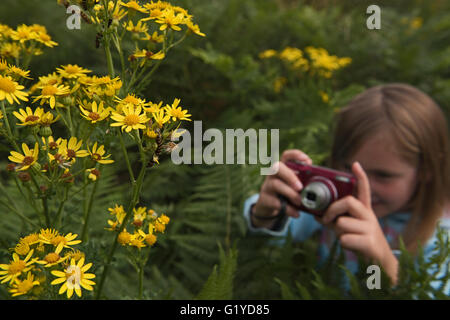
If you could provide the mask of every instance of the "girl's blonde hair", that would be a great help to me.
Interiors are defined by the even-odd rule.
[[[439,107],[428,95],[409,85],[393,83],[370,88],[352,99],[349,104],[338,113],[335,123],[335,132],[330,161],[330,167],[342,167],[344,162],[356,152],[362,144],[374,135],[382,131],[387,132],[393,137],[397,145],[398,151],[403,160],[417,168],[418,183],[411,203],[413,210],[411,218],[402,235],[405,245],[410,252],[415,252],[419,242],[424,245],[435,229],[438,221],[449,202],[450,180],[449,134],[445,116]]]

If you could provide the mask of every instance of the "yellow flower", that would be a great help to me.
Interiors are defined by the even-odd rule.
[[[181,29],[178,25],[182,23],[183,23],[184,17],[182,13],[175,15],[175,14],[174,10],[170,9],[168,9],[163,11],[161,16],[157,17],[156,22],[157,23],[161,24],[160,29],[162,31],[168,29],[168,28],[176,31],[180,31]]]
[[[146,58],[142,60],[140,64],[140,67],[144,66],[145,63],[150,60],[160,60],[164,59],[165,55],[162,50],[156,53],[151,52],[153,51],[148,51],[145,49],[141,49],[143,50],[137,50],[129,57],[140,58]]]
[[[170,222],[170,218],[164,214],[161,214],[161,215],[158,219],[159,222],[165,225],[166,225]]]
[[[273,88],[276,93],[280,93],[284,86],[285,86],[287,82],[287,78],[283,77],[278,77],[274,80],[273,84]]]
[[[33,113],[32,109],[30,107],[26,107],[26,110],[20,109],[19,108],[19,112],[14,111],[13,114],[15,117],[21,121],[21,123],[17,123],[18,125],[25,126],[33,126],[38,125],[44,112],[44,110],[43,109],[38,107]]]
[[[328,103],[329,101],[329,97],[327,93],[323,91],[319,91],[319,95],[320,95],[323,102]]]
[[[59,252],[50,252],[45,256],[43,260],[36,261],[36,263],[44,265],[44,267],[51,267],[55,265],[59,264],[63,262],[69,258],[68,256],[61,257],[59,254]]]
[[[49,102],[49,104],[52,109],[55,107],[56,101],[56,96],[61,96],[70,94],[70,90],[69,87],[62,85],[58,85],[56,84],[52,85],[48,84],[50,85],[46,85],[41,88],[41,95],[37,96],[34,100],[33,103],[39,100],[40,99],[41,100],[40,105],[41,105],[45,102]]]
[[[53,115],[49,110],[48,112],[44,113],[41,117],[40,123],[39,123],[42,127],[46,127],[51,125],[53,123],[57,121],[60,117],[59,114],[55,119]]]
[[[76,157],[80,157],[79,158],[88,156],[89,154],[87,150],[80,150],[80,149],[82,145],[82,140],[78,141],[76,137],[71,137],[67,143],[67,140],[63,140],[61,143],[60,148],[58,148],[58,153],[62,154],[65,157],[70,160],[74,160]]]
[[[181,100],[176,98],[171,106],[170,105],[166,105],[165,110],[166,108],[166,112],[171,118],[172,116],[172,121],[183,120],[191,121],[188,117],[192,116],[189,114],[187,114],[188,110],[182,110],[182,108],[178,106]]]
[[[146,207],[140,207],[136,209],[135,207],[133,210],[134,218],[132,224],[136,227],[141,227],[146,217],[147,212],[146,211]]]
[[[83,76],[87,73],[91,73],[91,70],[85,69],[82,68],[77,65],[75,65],[67,64],[69,65],[61,66],[63,68],[58,68],[56,69],[62,77],[70,79],[78,78]]]
[[[120,99],[120,98],[116,96],[114,100],[114,101],[119,103],[120,107],[120,111],[119,109],[119,105],[116,111],[120,113],[123,106],[123,105],[130,104],[136,107],[137,106],[139,106],[144,107],[144,111],[145,110],[145,106],[149,105],[151,103],[148,103],[143,99],[137,97],[133,94],[128,94],[124,99]]]
[[[19,99],[23,101],[28,101],[27,97],[28,93],[21,91],[25,86],[20,85],[16,82],[9,76],[4,76],[0,75],[0,101],[7,100],[10,104],[17,103],[19,104]]]
[[[106,228],[106,230],[113,231],[115,231],[118,226],[122,224],[124,217],[125,219],[126,213],[122,205],[118,207],[117,203],[114,208],[108,208],[108,212],[109,211],[111,215],[115,215],[116,219],[116,221],[109,220],[107,221],[108,223],[111,227],[110,228]]]
[[[154,227],[156,231],[157,232],[164,233],[165,229],[165,224],[162,223],[162,222],[158,220],[154,222]]]
[[[27,255],[24,260],[21,260],[19,256],[15,253],[13,253],[13,260],[8,264],[0,264],[0,269],[4,270],[0,272],[0,278],[2,284],[8,281],[12,284],[16,279],[16,278],[22,274],[22,272],[26,272],[32,269],[32,265],[36,262],[37,258],[31,259],[34,251],[32,248]]]
[[[64,270],[64,272],[56,270],[52,271],[52,275],[58,277],[50,283],[53,285],[55,285],[63,283],[58,293],[63,294],[67,291],[67,298],[71,299],[74,290],[78,297],[81,297],[82,295],[81,287],[89,291],[94,291],[92,286],[96,283],[90,280],[95,278],[95,274],[90,273],[86,273],[91,267],[93,263],[84,264],[85,260],[83,256],[77,263],[74,259],[71,259],[70,265]]]
[[[158,31],[154,31],[152,35],[150,35],[146,33],[146,37],[140,39],[142,40],[153,41],[151,42],[158,43],[162,43],[164,40],[164,35],[161,34],[160,36],[157,32]]]
[[[17,279],[16,280],[12,287],[9,291],[12,295],[13,297],[26,294],[32,290],[34,286],[41,284],[38,280],[34,280],[34,275],[29,272],[28,272],[25,280],[21,280]]]
[[[0,55],[4,57],[5,58],[18,58],[20,54],[21,50],[21,48],[18,43],[14,43],[5,43],[0,49]]]
[[[136,231],[131,237],[131,239],[129,243],[130,246],[136,247],[139,249],[140,249],[147,246],[144,244],[145,238],[140,235],[140,233],[136,233]]]
[[[70,251],[65,254],[65,257],[72,259],[76,260],[74,261],[79,261],[80,259],[85,257],[85,254],[79,250],[74,250],[72,247]]]
[[[103,144],[98,147],[97,146],[97,142],[95,142],[91,151],[88,146],[88,152],[91,157],[92,160],[99,163],[104,164],[109,164],[114,162],[114,160],[108,159],[111,155],[104,156],[106,152],[105,152]]]
[[[9,65],[7,73],[10,74],[11,74],[27,79],[33,79],[29,77],[29,75],[30,71],[28,70],[26,71],[13,65]]]
[[[130,132],[131,130],[144,129],[146,128],[144,124],[149,120],[145,113],[141,114],[142,108],[139,106],[135,107],[132,105],[125,105],[122,110],[123,115],[113,111],[111,119],[117,122],[112,123],[111,126],[121,126],[122,131],[125,129],[126,132]]]
[[[164,109],[162,109],[157,112],[155,112],[152,114],[155,121],[158,124],[159,128],[163,128],[161,127],[166,123],[170,121],[170,115],[166,114]]]
[[[192,22],[188,20],[186,24],[188,28],[190,31],[191,32],[200,36],[205,37],[206,35],[200,31],[200,29],[198,25],[197,24],[193,24]]]
[[[111,215],[117,215],[115,216],[120,215],[125,214],[125,213],[124,209],[122,205],[118,206],[117,203],[114,208],[108,208],[108,212],[109,210]]]
[[[152,113],[159,112],[161,108],[163,102],[161,100],[158,104],[151,102],[148,103],[149,107],[144,107],[144,110],[149,113]]]
[[[146,33],[148,30],[148,26],[140,20],[140,22],[139,20],[135,26],[133,23],[133,21],[129,20],[128,23],[124,23],[123,26],[128,31],[135,33]]]
[[[52,239],[59,235],[59,233],[57,230],[53,229],[48,229],[41,229],[39,235],[39,240],[44,243],[51,243]]]
[[[75,238],[79,235],[75,234],[69,233],[66,236],[58,235],[51,240],[50,243],[56,247],[55,252],[57,255],[61,252],[63,248],[69,248],[74,245],[81,243],[81,240],[75,240]]]
[[[0,58],[0,73],[6,72],[10,69],[9,68],[7,61],[2,58]]]
[[[21,241],[16,245],[15,249],[14,247],[14,252],[21,256],[25,256],[31,250],[29,244],[25,242]]]
[[[146,134],[148,137],[153,139],[157,137],[158,135],[155,131],[148,127],[146,131]]]
[[[411,20],[410,25],[411,28],[416,30],[420,28],[423,24],[423,18],[419,17],[416,17]]]
[[[58,145],[62,142],[62,138],[59,138],[55,141],[52,135],[48,137],[48,142],[49,150],[55,150],[60,146]],[[46,150],[47,146],[47,142],[45,138],[46,137],[42,137],[43,143],[42,149],[45,150]]]
[[[136,1],[132,0],[127,3],[121,2],[120,1],[121,6],[126,7],[129,9],[131,9],[142,13],[146,13],[146,10],[139,5]]]
[[[17,27],[16,31],[11,32],[11,37],[12,39],[20,42],[20,43],[24,43],[25,41],[34,40],[37,38],[37,33],[29,26],[27,26],[23,24],[23,25]]]
[[[277,51],[272,49],[267,49],[269,50],[266,50],[260,53],[259,56],[260,59],[265,59],[275,57],[277,55]]]
[[[300,49],[291,47],[287,47],[281,51],[279,55],[280,59],[289,62],[294,69],[300,69],[307,70],[308,68],[308,60],[303,57],[303,53]]]
[[[330,78],[333,71],[337,70],[346,66],[352,62],[351,58],[347,57],[339,58],[335,55],[331,55],[323,48],[306,47],[305,50],[311,58],[312,62],[312,67],[318,70],[318,74],[326,78]]]
[[[58,43],[54,41],[52,41],[51,37],[45,32],[39,32],[36,38],[34,39],[37,40],[39,42],[43,43],[44,45],[51,48],[58,45]]]
[[[109,112],[107,108],[106,110],[103,105],[103,101],[101,101],[97,107],[97,102],[93,101],[91,105],[91,111],[84,109],[81,105],[79,106],[82,112],[83,113],[80,113],[85,119],[90,120],[93,124],[99,121],[103,120],[109,116]]]
[[[38,159],[39,147],[38,143],[36,142],[34,147],[35,148],[30,150],[26,144],[24,142],[22,145],[23,155],[15,151],[11,151],[10,153],[11,155],[7,158],[11,161],[19,164],[17,171],[21,171],[26,170],[31,166],[36,163],[37,159]]]
[[[129,244],[132,238],[132,236],[125,228],[118,236],[117,240],[119,244],[123,245],[124,246]]]
[[[53,74],[49,74],[46,76],[41,76],[39,77],[39,81],[35,86],[34,85],[32,90],[30,88],[30,91],[35,91],[38,88],[42,88],[48,85],[50,85],[61,84],[62,80],[60,76],[55,72],[51,73]]]
[[[98,169],[94,168],[89,168],[91,169],[86,169],[86,171],[88,174],[88,178],[92,180],[92,181],[96,181],[100,176],[100,171]]]
[[[143,237],[145,242],[150,246],[154,245],[155,242],[156,244],[157,238],[153,233],[154,229],[154,225],[153,224],[149,224],[149,229],[148,234],[144,233],[140,228],[138,231],[138,233]]]

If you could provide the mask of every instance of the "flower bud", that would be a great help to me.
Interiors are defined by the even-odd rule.
[[[16,167],[16,164],[12,163],[8,163],[6,167],[6,170],[9,172],[14,172]]]
[[[39,131],[39,135],[43,137],[48,137],[52,135],[52,131],[50,127],[51,126],[43,126],[45,127],[41,127],[41,129]]]
[[[41,169],[41,165],[37,162],[35,162],[31,167],[37,170],[38,171],[42,170]]]
[[[29,173],[27,172],[21,172],[18,174],[18,178],[23,182],[27,182],[31,180],[31,177]]]

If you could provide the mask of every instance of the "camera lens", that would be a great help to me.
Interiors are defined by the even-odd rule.
[[[320,181],[314,181],[305,186],[305,188],[300,192],[302,205],[308,209],[319,211],[325,209],[331,203],[332,199],[332,195],[327,185]]]
[[[316,199],[316,194],[312,192],[308,192],[306,196],[308,200],[315,201]]]

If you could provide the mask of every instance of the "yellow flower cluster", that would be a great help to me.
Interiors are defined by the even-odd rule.
[[[334,72],[350,64],[352,60],[348,57],[338,57],[334,55],[330,55],[326,49],[322,48],[317,48],[309,46],[303,50],[292,47],[285,47],[282,51],[278,52],[272,49],[266,50],[259,54],[259,58],[262,59],[277,58],[287,63],[292,70],[303,72],[310,72],[311,75],[318,75],[325,78],[331,78]]]
[[[114,122],[110,126],[120,126],[122,131],[130,132],[132,130],[143,129],[148,137],[152,138],[156,137],[157,133],[162,129],[165,124],[176,123],[183,120],[190,121],[188,111],[179,106],[180,100],[176,98],[171,105],[167,104],[162,108],[162,102],[157,104],[140,99],[130,94],[123,99],[117,99],[118,103],[116,110],[112,112],[111,118]]]
[[[192,20],[193,16],[189,14],[187,10],[178,6],[171,5],[170,3],[163,1],[145,3],[142,5],[137,1],[133,0],[129,1],[122,1],[118,0],[117,4],[113,1],[109,1],[106,9],[103,3],[95,4],[89,12],[93,12],[91,19],[94,24],[101,24],[103,17],[108,16],[112,18],[114,24],[128,16],[128,21],[122,25],[128,30],[137,34],[142,33],[142,40],[154,40],[158,38],[154,33],[151,37],[148,33],[148,26],[145,21],[153,21],[160,25],[159,30],[162,31],[169,29],[176,31],[181,31],[183,24],[191,32],[201,36],[205,36],[200,30],[198,26]],[[141,18],[135,25],[131,20],[138,14],[142,14]]]
[[[164,233],[166,226],[170,221],[170,219],[167,215],[163,214],[158,215],[154,210],[150,209],[148,211],[146,207],[133,208],[133,218],[129,223],[130,227],[135,228],[133,233],[128,232],[125,226],[118,236],[117,240],[121,245],[133,247],[140,249],[148,246],[149,247],[153,246],[157,240],[157,233]],[[126,215],[123,206],[114,205],[116,207],[107,209],[114,218],[113,220],[108,220],[108,224],[110,227],[105,229],[112,231],[118,231],[121,226]]]
[[[48,297],[50,288],[47,284],[49,281],[51,285],[62,284],[58,292],[60,295],[66,293],[67,298],[71,298],[74,292],[80,297],[82,296],[82,288],[89,291],[93,290],[95,274],[86,272],[91,268],[92,263],[85,264],[85,254],[82,252],[72,247],[82,242],[76,239],[78,235],[70,233],[64,235],[54,229],[42,229],[37,233],[32,233],[20,239],[16,246],[12,250],[12,260],[7,264],[0,264],[0,277],[1,283],[7,283],[9,287],[9,291],[13,297],[23,295],[33,298]]]
[[[4,24],[0,24],[0,56],[7,59],[11,58],[17,61],[28,56],[42,55],[44,47],[49,47],[51,48],[58,45],[51,37],[44,26],[36,24],[29,26],[23,24],[14,29]]]
[[[165,51],[169,45],[166,36],[168,31],[172,31],[177,32],[185,30],[185,34],[195,34],[203,37],[206,35],[201,32],[199,26],[193,22],[193,17],[186,9],[176,6],[164,1],[151,2],[142,4],[138,1],[133,0],[129,1],[95,1],[85,2],[85,12],[88,22],[102,27],[106,24],[108,28],[115,29],[121,40],[126,31],[135,43],[135,49],[131,55],[127,59],[132,62],[137,61],[140,67],[153,60],[160,60],[165,58]],[[150,33],[150,24],[153,24],[158,29]],[[103,36],[98,36],[96,41],[98,47]],[[70,4],[70,1],[65,0],[66,6]],[[160,47],[155,51],[157,43]],[[107,21],[105,21],[105,17],[108,17]]]
[[[40,105],[47,104],[53,109],[57,107],[63,108],[72,106],[77,103],[89,109],[92,102],[86,102],[94,100],[99,103],[104,100],[112,104],[113,96],[117,95],[122,86],[122,81],[117,77],[112,79],[108,76],[100,77],[86,75],[92,71],[76,65],[67,64],[56,69],[56,71],[46,76],[39,77],[39,81],[31,87],[30,92],[35,94],[34,102],[40,101]]]

